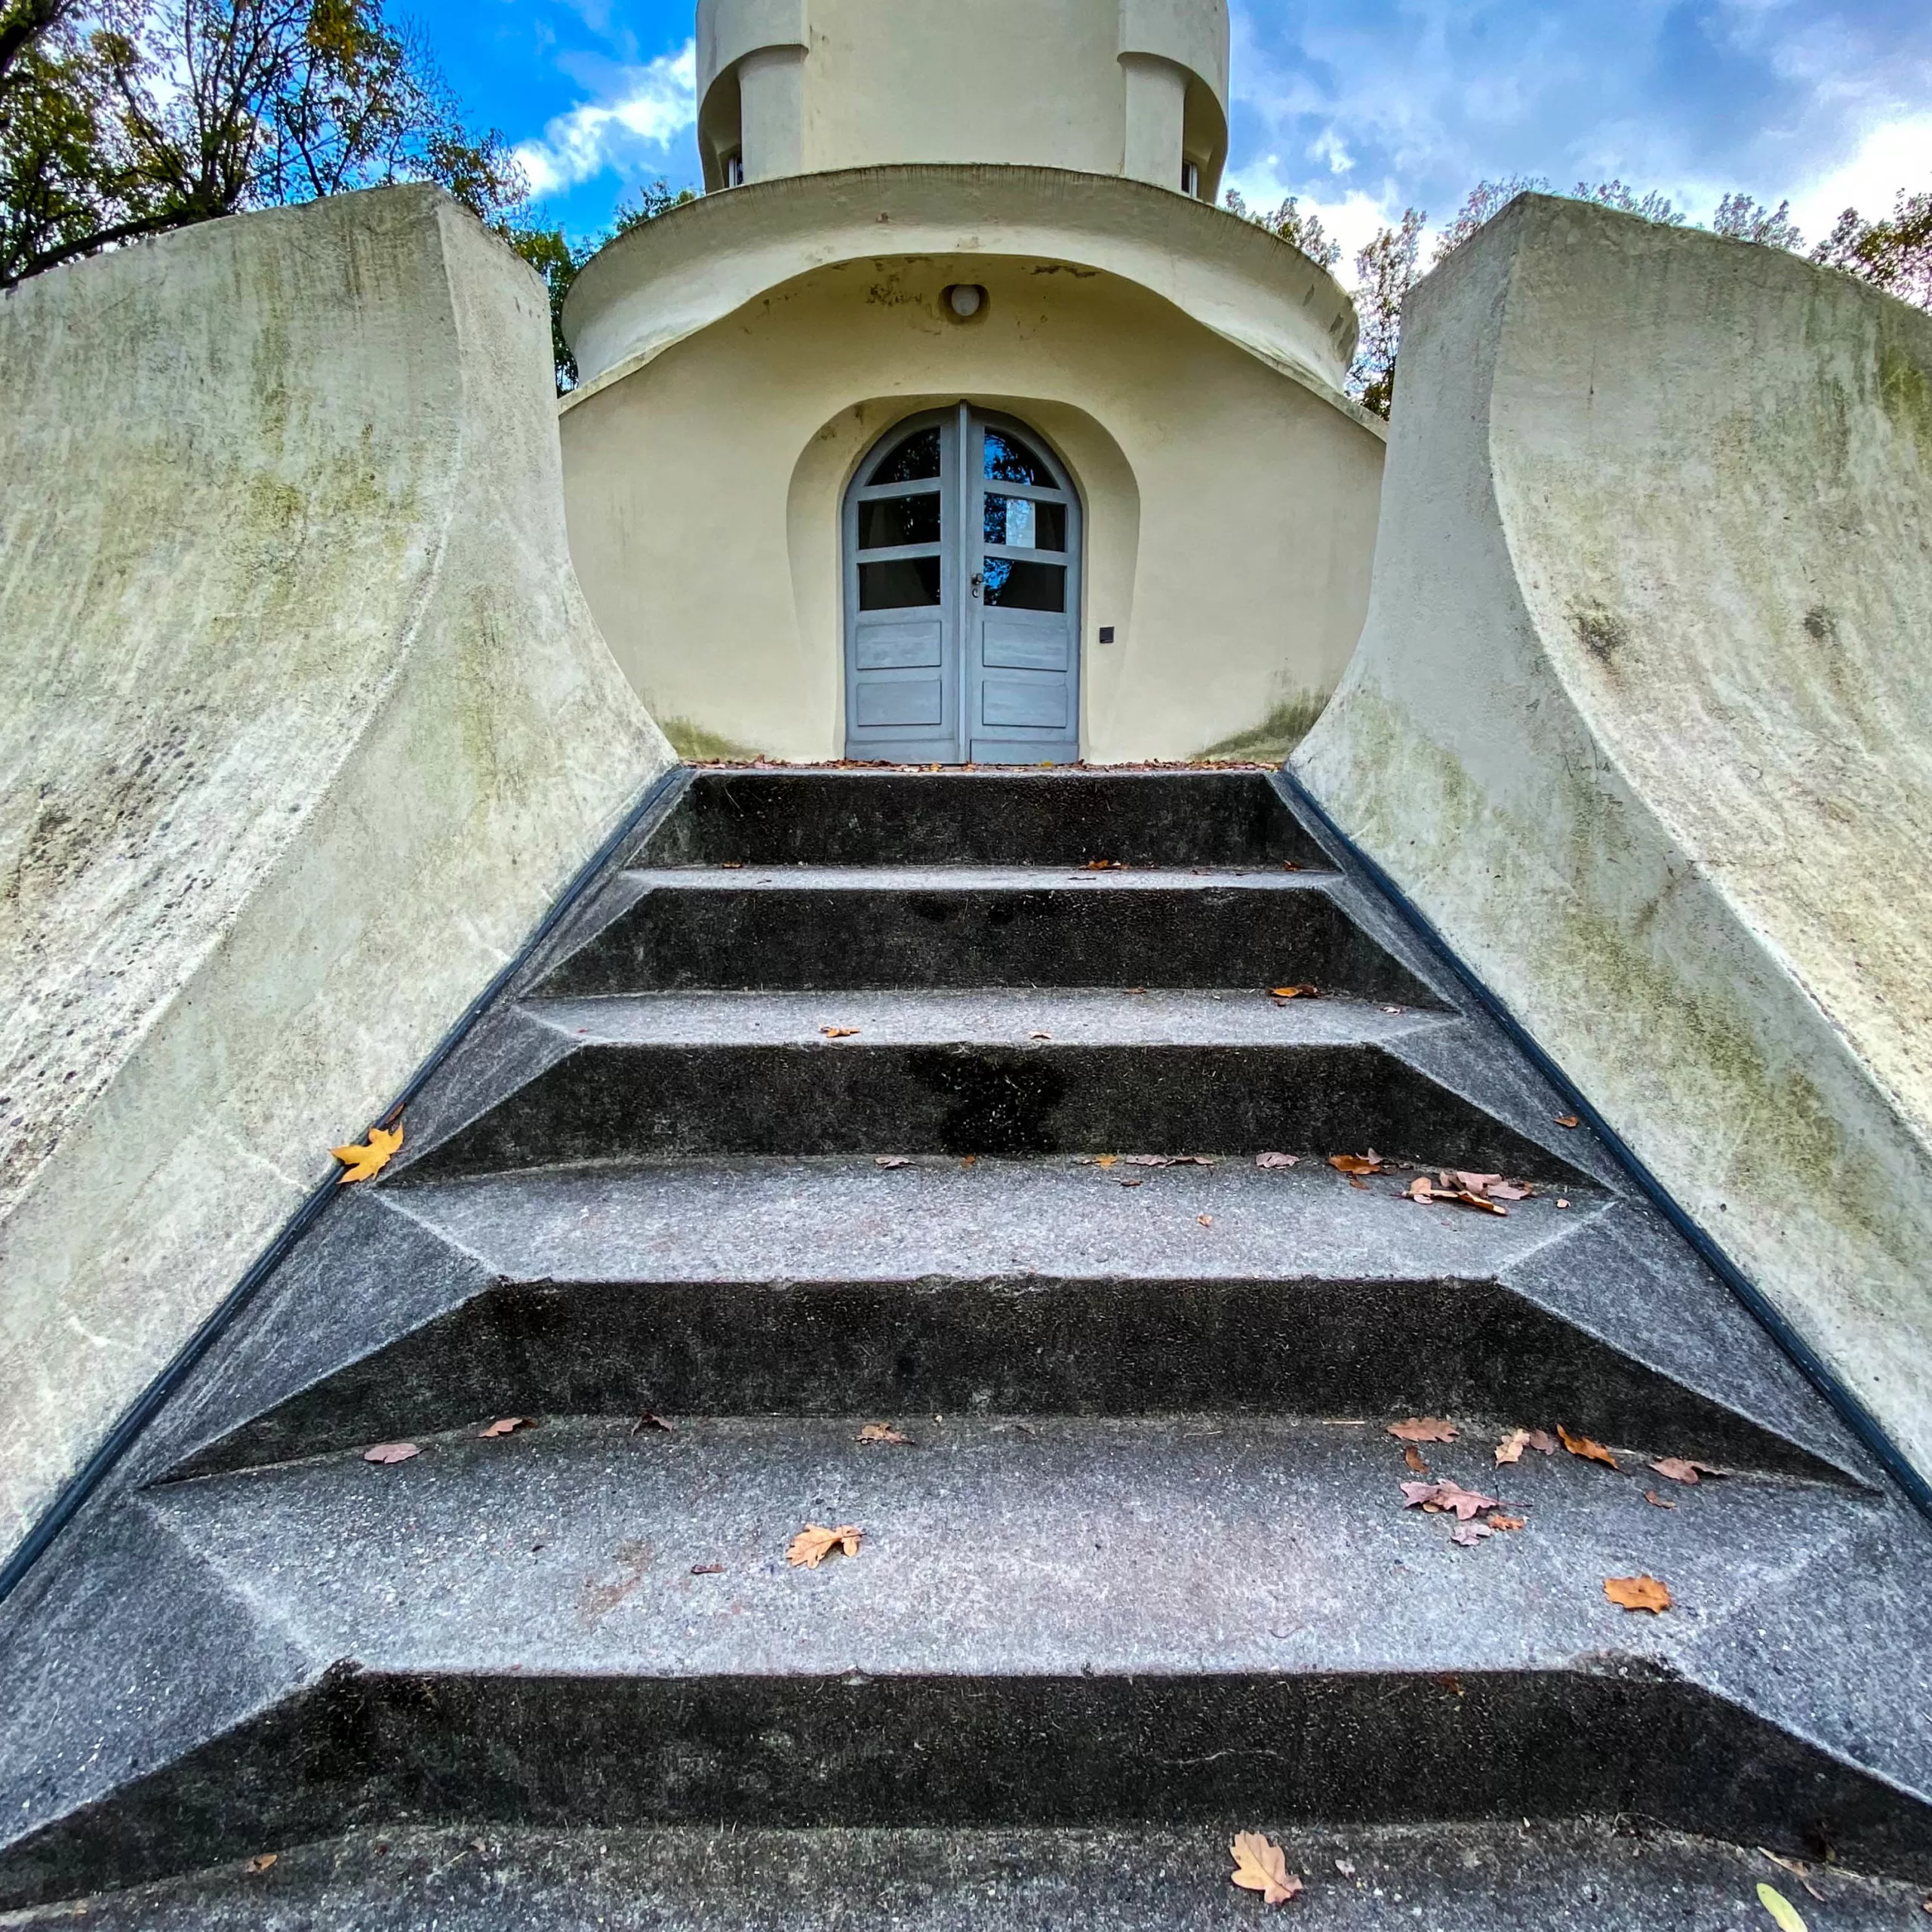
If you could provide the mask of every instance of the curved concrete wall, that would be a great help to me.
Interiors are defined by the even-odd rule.
[[[0,1264],[0,1546],[13,1543],[331,1166],[327,1149],[362,1131],[507,957],[670,752],[611,660],[574,583],[564,537],[545,296],[534,276],[445,196],[406,187],[220,222],[33,279],[0,299],[0,1043],[5,1100]]]
[[[1932,318],[1786,254],[1540,197],[1516,204],[1416,292],[1407,314],[1369,617],[1350,672],[1294,765],[1344,827],[1380,861],[1912,1458],[1932,1475],[1932,899],[1923,861],[1932,832]]]

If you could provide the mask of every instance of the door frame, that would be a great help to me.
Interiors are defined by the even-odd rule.
[[[985,761],[1063,764],[1078,760],[1084,703],[1084,504],[1075,475],[1049,438],[1023,418],[961,401],[913,412],[891,423],[868,443],[844,491],[840,517],[842,755],[849,759],[912,764],[975,762],[974,740],[1001,752],[1021,753],[1038,747],[1044,757],[996,756]],[[1054,555],[1067,572],[1065,620],[1069,661],[1065,672],[1072,715],[1064,734],[1038,728],[1008,728],[1001,737],[974,727],[981,674],[980,583],[985,572],[983,438],[988,428],[1008,429],[1045,462],[1067,511],[1066,549]],[[876,492],[863,480],[883,454],[928,426],[940,431],[940,594],[938,605],[909,606],[909,611],[936,611],[942,628],[943,721],[936,727],[864,727],[855,721],[854,710],[860,612],[858,530],[860,506]],[[1023,484],[1002,493],[995,481],[994,494],[1032,494]],[[898,489],[881,487],[876,494],[900,494]]]

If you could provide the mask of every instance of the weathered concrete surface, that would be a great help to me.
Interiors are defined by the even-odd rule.
[[[412,187],[223,222],[35,279],[0,300],[0,1543],[10,1546],[329,1166],[328,1148],[359,1132],[499,966],[669,754],[598,636],[568,562],[543,298],[535,278],[445,197]]]
[[[1408,313],[1369,619],[1351,671],[1294,767],[1339,820],[1392,875],[1915,1460],[1932,1474],[1932,912],[1924,861],[1932,818],[1932,318],[1779,251],[1665,229],[1571,202],[1536,197],[1517,204],[1417,291]]]

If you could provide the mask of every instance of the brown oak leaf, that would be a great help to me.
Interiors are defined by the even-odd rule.
[[[1515,1464],[1519,1462],[1523,1451],[1529,1442],[1530,1431],[1522,1429],[1516,1429],[1508,1432],[1498,1444],[1494,1452],[1494,1460],[1497,1465]]]
[[[1527,1518],[1522,1516],[1493,1512],[1484,1519],[1492,1530],[1503,1531],[1513,1531],[1520,1530],[1526,1526]]]
[[[403,1143],[405,1134],[400,1120],[392,1131],[377,1126],[370,1128],[365,1144],[340,1146],[331,1149],[332,1156],[343,1164],[345,1171],[339,1177],[339,1186],[368,1180],[381,1172]]]
[[[828,1038],[836,1039],[854,1036],[859,1033],[860,1029],[853,1027],[844,1027],[833,1026],[826,1026],[820,1028],[821,1034]]]
[[[1452,1542],[1462,1546],[1472,1546],[1481,1540],[1491,1537],[1494,1533],[1487,1521],[1461,1521],[1451,1537]]]
[[[1404,1421],[1386,1426],[1386,1432],[1401,1441],[1410,1442],[1454,1442],[1458,1434],[1457,1425],[1445,1419],[1433,1417],[1411,1417]]]
[[[1341,1154],[1328,1156],[1328,1164],[1340,1173],[1353,1177],[1382,1172],[1385,1164],[1380,1156],[1371,1149],[1363,1155]]]
[[[1677,1457],[1665,1457],[1652,1461],[1647,1466],[1657,1473],[1678,1483],[1694,1485],[1699,1482],[1701,1476],[1718,1477],[1722,1472],[1708,1466],[1690,1460]]]
[[[1469,1521],[1480,1512],[1499,1507],[1501,1499],[1466,1490],[1451,1478],[1435,1483],[1403,1482],[1399,1485],[1404,1496],[1406,1507],[1421,1507],[1430,1513],[1454,1513],[1460,1521]]]
[[[1296,985],[1273,987],[1269,989],[1272,997],[1283,1001],[1300,998],[1318,998],[1318,987],[1310,983]]]
[[[1256,1164],[1258,1168],[1266,1170],[1291,1168],[1298,1164],[1299,1157],[1292,1154],[1272,1151],[1264,1151],[1257,1155]]]
[[[1533,1189],[1505,1181],[1492,1184],[1486,1191],[1491,1198],[1504,1201],[1514,1201],[1531,1198]]]
[[[1628,1611],[1647,1611],[1656,1614],[1672,1607],[1673,1600],[1666,1583],[1646,1574],[1632,1577],[1606,1579],[1603,1586],[1604,1593],[1611,1601]]]
[[[398,1463],[414,1457],[420,1453],[418,1445],[410,1442],[394,1442],[375,1445],[363,1451],[363,1460],[369,1463],[383,1465]]]
[[[519,1429],[530,1426],[528,1420],[521,1417],[506,1417],[494,1421],[480,1432],[480,1440],[507,1436]]]
[[[1454,1179],[1460,1188],[1479,1194],[1485,1193],[1503,1185],[1503,1177],[1500,1174],[1473,1173],[1464,1171],[1457,1171]]]
[[[1275,1907],[1294,1898],[1304,1889],[1300,1875],[1287,1872],[1283,1849],[1260,1833],[1241,1832],[1231,1839],[1229,1850],[1236,1863],[1230,1879],[1236,1886],[1262,1893],[1264,1904]]]
[[[841,1552],[848,1556],[857,1556],[864,1534],[856,1525],[847,1524],[832,1528],[810,1523],[792,1539],[786,1550],[786,1561],[792,1566],[815,1569],[831,1555]]]
[[[908,1446],[912,1439],[888,1423],[872,1423],[864,1425],[856,1439],[860,1442],[891,1445]]]
[[[278,1861],[278,1854],[265,1853],[254,1855],[248,1860],[248,1868],[251,1872],[261,1872],[272,1868]]]
[[[1655,1506],[1672,1510],[1677,1506],[1675,1502],[1661,1497],[1654,1490],[1647,1490],[1643,1493],[1646,1502]]]
[[[1612,1454],[1601,1444],[1585,1436],[1574,1435],[1560,1424],[1557,1432],[1563,1447],[1573,1455],[1601,1463],[1615,1470],[1618,1466]]]
[[[1574,1129],[1580,1124],[1580,1117],[1574,1115],[1567,1115],[1555,1117],[1557,1124],[1567,1129]]]
[[[1404,1446],[1404,1457],[1405,1465],[1414,1472],[1419,1474],[1429,1474],[1429,1466],[1412,1444]]]
[[[883,1169],[895,1169],[909,1164],[909,1157],[886,1155],[875,1156],[875,1165]]]

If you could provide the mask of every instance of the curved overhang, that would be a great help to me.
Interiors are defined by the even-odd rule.
[[[583,377],[563,406],[577,404],[763,294],[814,269],[855,260],[976,254],[1056,263],[1114,274],[1161,296],[1199,323],[1310,390],[1381,436],[1386,426],[1343,392],[1358,330],[1347,294],[1321,266],[1260,226],[1156,186],[1124,178],[1031,167],[921,165],[807,174],[761,181],[685,204],[617,238],[580,273],[564,307],[564,327]]]
[[[805,0],[699,0],[696,29],[696,98],[702,104],[717,78],[750,53],[773,48],[808,48]]]

